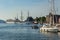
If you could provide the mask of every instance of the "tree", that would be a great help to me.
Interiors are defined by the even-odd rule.
[[[39,18],[37,17],[36,16],[35,21],[39,22]]]
[[[31,17],[28,17],[26,21],[27,21],[31,22],[35,20]]]
[[[36,16],[35,21],[42,23],[46,22],[46,18],[44,16],[42,17],[37,17]]]
[[[43,15],[42,20],[43,23],[46,22],[46,16],[45,18]]]

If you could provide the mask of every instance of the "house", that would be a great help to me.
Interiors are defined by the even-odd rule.
[[[54,20],[54,23],[60,23],[60,15],[56,14],[48,13],[50,14],[46,16],[46,22],[49,23],[51,22],[52,24]]]

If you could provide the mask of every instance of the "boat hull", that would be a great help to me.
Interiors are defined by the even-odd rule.
[[[40,31],[49,32],[58,32],[58,29],[50,28],[40,28]]]

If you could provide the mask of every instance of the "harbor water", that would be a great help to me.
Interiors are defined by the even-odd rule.
[[[0,24],[0,40],[60,40],[60,33],[54,33],[44,32],[40,32],[39,29],[32,29],[32,24]]]

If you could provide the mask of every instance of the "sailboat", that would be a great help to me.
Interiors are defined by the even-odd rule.
[[[30,18],[29,12],[29,10],[27,14],[27,19],[25,23],[28,24],[32,24],[33,22],[32,23],[33,20],[31,16]]]
[[[21,9],[21,23],[23,23],[23,13]]]
[[[20,20],[18,19],[18,15],[17,13],[17,18],[16,16],[14,21],[15,25],[16,23],[20,23]]]
[[[54,0],[51,0],[51,13],[53,13],[53,23],[51,23],[51,19],[52,20],[50,16],[50,21],[49,25],[43,25],[40,29],[40,31],[49,32],[58,32],[58,29],[54,23],[54,10],[55,12],[54,5]]]

